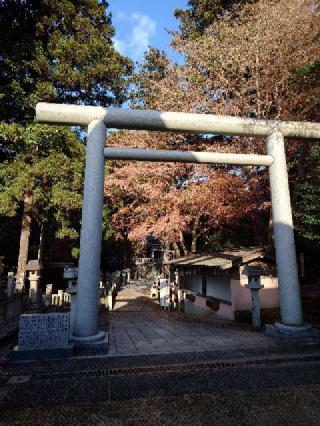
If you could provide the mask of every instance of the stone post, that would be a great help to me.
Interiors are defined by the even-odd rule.
[[[184,312],[184,294],[182,289],[181,291],[178,287],[178,311],[180,312]]]
[[[45,298],[45,302],[47,306],[50,306],[52,298],[53,286],[53,284],[47,284],[46,287]]]
[[[15,281],[15,279],[14,272],[8,272],[7,281],[7,297],[12,297],[14,293]]]
[[[109,311],[112,311],[113,309],[113,287],[109,288],[107,295],[107,302]]]
[[[70,304],[70,331],[72,334],[72,330],[74,330],[75,323],[75,319],[77,306],[77,288],[75,287],[70,287],[67,289],[67,293],[70,294],[71,299]]]
[[[24,272],[22,272],[16,276],[16,282],[15,291],[16,293],[20,293],[24,291],[25,289],[26,283],[26,275],[28,275]]]
[[[267,146],[268,154],[274,158],[274,162],[269,168],[270,185],[273,217],[274,238],[279,285],[281,319],[281,323],[287,326],[303,326],[302,312],[296,255],[293,226],[286,160],[284,140],[282,133],[276,131],[267,136]]]
[[[177,288],[180,288],[180,285],[179,272],[177,268],[174,272],[174,276],[175,276],[174,280],[175,284],[179,287]]]
[[[31,271],[29,272],[29,276],[28,278],[30,283],[29,294],[29,298],[32,304],[32,305],[37,306],[39,305],[39,291],[40,275],[37,271],[33,272]]]
[[[61,289],[58,290],[59,306],[63,306],[64,304],[64,291]]]
[[[81,345],[103,343],[106,336],[104,332],[98,332],[98,294],[100,271],[100,262],[102,231],[102,215],[104,192],[104,156],[103,152],[106,138],[106,127],[102,120],[93,120],[88,127],[88,135],[86,153],[85,180],[84,185],[84,195],[82,213],[82,222],[80,242],[80,253],[76,309],[71,340]]]

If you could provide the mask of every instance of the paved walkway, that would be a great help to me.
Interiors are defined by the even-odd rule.
[[[149,288],[150,282],[135,282],[125,286],[118,294],[114,310],[110,315],[109,334],[110,342],[109,355],[130,355],[187,352],[194,352],[224,350],[241,350],[259,348],[273,349],[278,344],[263,333],[247,330],[240,326],[227,320],[205,321],[182,314],[163,312],[157,303],[149,299]]]
[[[14,364],[6,362],[0,365],[0,425],[87,424],[133,425],[140,424],[169,425],[173,424],[262,425],[276,424],[278,419],[290,415],[282,424],[294,425],[297,418],[299,424],[317,425],[319,406],[317,397],[319,390],[320,366],[320,348],[307,345],[298,347],[274,341],[266,337],[263,332],[254,332],[229,321],[219,320],[207,321],[181,314],[164,312],[150,300],[147,283],[134,283],[123,288],[118,297],[115,309],[110,315],[102,310],[101,325],[110,321],[110,350],[108,356],[95,354],[56,360]],[[254,409],[262,411],[261,415],[255,422],[253,415]],[[271,408],[275,412],[274,418],[265,417]],[[168,410],[169,401],[177,401],[172,408]],[[161,402],[158,397],[171,397]],[[246,406],[249,398],[254,402]],[[281,397],[281,389],[287,393]]]

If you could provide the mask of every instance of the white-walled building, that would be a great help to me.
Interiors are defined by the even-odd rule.
[[[264,248],[242,248],[209,254],[197,253],[167,262],[172,277],[176,273],[179,289],[185,292],[185,312],[202,315],[210,315],[210,312],[234,320],[237,312],[251,310],[251,291],[244,286],[248,283],[248,277],[244,274],[245,266],[259,266],[263,271],[261,278],[261,283],[264,287],[260,292],[260,301],[262,309],[279,307],[279,299],[278,282],[274,260],[266,256]]]

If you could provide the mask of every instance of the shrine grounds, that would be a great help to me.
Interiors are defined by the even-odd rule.
[[[247,325],[240,325],[230,321],[201,319],[178,314],[164,312],[148,298],[148,283],[133,283],[122,288],[118,295],[114,311],[108,314],[102,311],[100,317],[100,329],[108,330],[110,338],[108,354],[90,350],[79,351],[70,359],[9,364],[6,357],[15,341],[15,337],[2,344],[0,358],[0,425],[97,425],[173,425],[177,424],[198,425],[320,425],[319,409],[320,371],[320,345],[311,341],[298,344],[278,341],[266,336],[263,331],[256,331]]]

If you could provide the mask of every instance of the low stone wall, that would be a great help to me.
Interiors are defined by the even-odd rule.
[[[13,296],[12,297],[0,300],[0,326],[8,321],[18,317],[22,312],[23,310],[23,296],[19,294],[17,294]]]

